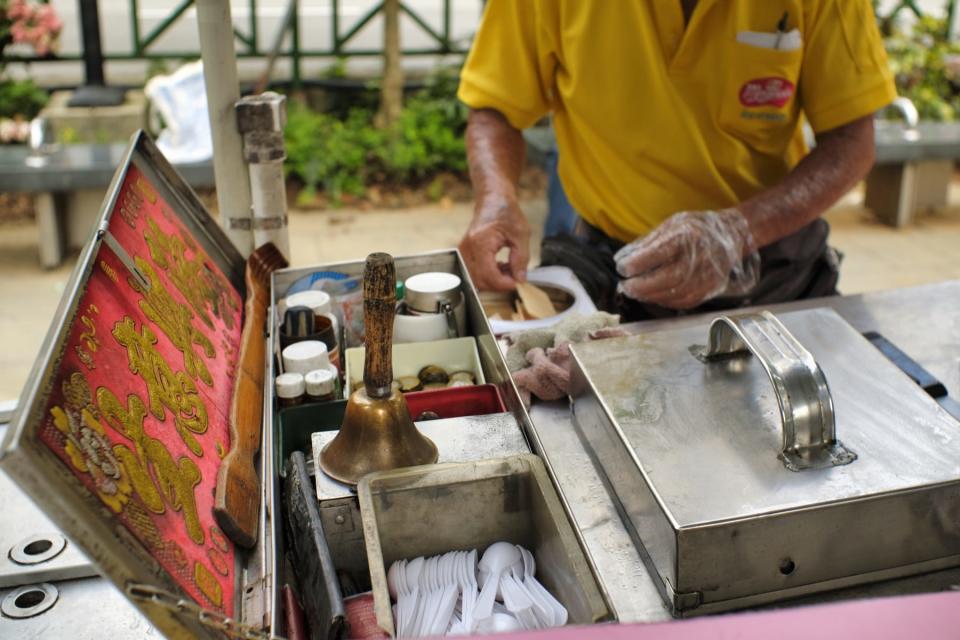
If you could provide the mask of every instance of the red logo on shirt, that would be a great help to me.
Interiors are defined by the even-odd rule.
[[[745,83],[740,90],[739,97],[741,104],[747,107],[771,106],[782,107],[788,102],[795,92],[795,85],[782,77],[766,77],[751,80]]]

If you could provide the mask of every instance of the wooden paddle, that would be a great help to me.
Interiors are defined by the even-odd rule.
[[[214,515],[222,531],[239,546],[249,548],[255,544],[258,536],[258,516],[261,499],[258,476],[254,463],[254,458],[259,449],[262,435],[265,355],[264,332],[270,296],[270,274],[288,265],[287,261],[274,244],[268,242],[253,252],[248,258],[245,277],[247,291],[239,357],[229,415],[231,448],[219,467],[215,494]]]
[[[523,304],[523,308],[528,316],[532,319],[541,319],[551,317],[556,315],[556,310],[547,293],[532,283],[526,282],[517,283],[517,290],[519,297]]]

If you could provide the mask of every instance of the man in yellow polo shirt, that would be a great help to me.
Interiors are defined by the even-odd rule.
[[[524,160],[523,129],[552,113],[559,151],[559,177],[580,219],[575,237],[544,244],[544,261],[572,265],[600,305],[637,318],[835,294],[838,258],[826,245],[828,227],[819,215],[866,175],[874,159],[873,114],[896,96],[870,0],[490,0],[461,77],[459,98],[471,108],[467,136],[470,170],[476,194],[476,213],[459,247],[479,288],[509,290],[525,278],[531,229],[517,203],[516,185]],[[801,129],[805,117],[816,135],[816,147],[808,153]],[[508,247],[509,263],[498,264],[496,254]]]

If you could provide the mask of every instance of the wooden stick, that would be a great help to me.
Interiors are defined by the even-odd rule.
[[[255,544],[258,536],[258,517],[261,498],[258,474],[254,465],[254,458],[260,447],[262,432],[264,388],[265,348],[264,334],[270,289],[269,277],[272,272],[287,265],[285,258],[271,242],[257,249],[248,260],[246,270],[247,293],[238,364],[229,416],[230,422],[231,449],[219,467],[215,494],[214,515],[223,532],[240,547],[249,548]]]

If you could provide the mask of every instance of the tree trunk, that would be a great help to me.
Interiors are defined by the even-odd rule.
[[[401,54],[399,20],[400,16],[400,0],[384,0],[384,50],[383,55],[384,67],[381,88],[380,108],[377,117],[377,125],[384,128],[389,127],[395,123],[399,117],[403,103],[403,71],[401,61]]]

